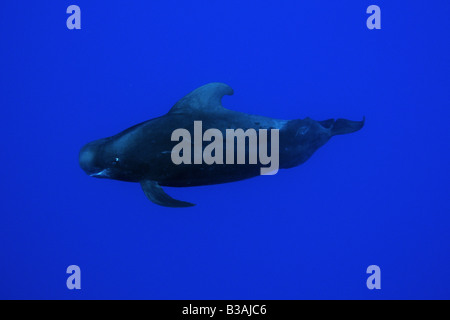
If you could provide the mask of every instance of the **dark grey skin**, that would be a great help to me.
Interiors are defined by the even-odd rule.
[[[228,85],[221,83],[210,83],[195,90],[184,97],[164,116],[152,119],[134,126],[114,136],[90,142],[81,149],[79,156],[79,162],[82,169],[91,176],[140,183],[147,197],[156,204],[171,207],[188,207],[194,204],[170,198],[160,186],[184,187],[216,184],[237,181],[260,175],[261,164],[248,164],[248,153],[246,157],[246,164],[174,164],[171,158],[172,149],[179,141],[171,141],[172,132],[179,128],[187,129],[193,138],[194,121],[202,121],[203,132],[210,128],[216,128],[222,132],[225,144],[225,129],[250,129],[275,129],[279,129],[279,169],[295,167],[303,163],[319,148],[335,135],[351,133],[363,128],[364,121],[352,121],[343,119],[316,121],[309,118],[293,120],[279,120],[261,116],[251,115],[226,109],[221,104],[221,100],[224,95],[232,95],[233,91]],[[210,142],[202,142],[204,147]],[[270,139],[267,147],[270,151]]]

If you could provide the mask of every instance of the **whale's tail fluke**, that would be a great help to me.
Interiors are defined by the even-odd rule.
[[[362,121],[353,121],[345,119],[338,119],[331,124],[329,128],[330,128],[331,134],[332,136],[337,135],[346,134],[355,132],[359,130],[363,127],[365,122],[365,118],[364,117]]]

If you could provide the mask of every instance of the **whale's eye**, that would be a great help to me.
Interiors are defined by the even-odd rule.
[[[112,160],[112,165],[114,165],[114,166],[119,164],[119,158],[115,157],[117,158],[114,158],[113,162]]]

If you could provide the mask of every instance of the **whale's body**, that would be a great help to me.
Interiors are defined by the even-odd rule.
[[[225,147],[227,129],[259,130],[279,130],[279,168],[288,168],[296,166],[304,162],[334,135],[354,132],[362,128],[364,121],[335,120],[315,121],[309,118],[293,120],[281,120],[238,112],[223,108],[220,101],[224,95],[233,95],[233,90],[223,83],[210,83],[192,92],[183,98],[165,115],[136,125],[112,137],[96,140],[84,146],[80,152],[79,161],[83,170],[91,176],[140,183],[145,193],[150,200],[158,204],[171,207],[185,207],[193,204],[173,199],[162,190],[161,186],[184,187],[216,184],[237,181],[260,175],[261,163],[253,164],[228,164],[208,163],[175,164],[172,158],[173,147],[179,142],[172,140],[172,135],[175,130],[182,128],[194,135],[194,122],[201,121],[203,131],[214,128],[223,133]],[[247,160],[249,147],[245,148]],[[203,143],[203,148],[209,143]]]

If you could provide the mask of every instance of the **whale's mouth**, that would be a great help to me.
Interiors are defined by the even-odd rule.
[[[109,178],[110,176],[110,171],[109,169],[105,169],[95,173],[90,174],[88,175],[92,177],[103,178]]]

